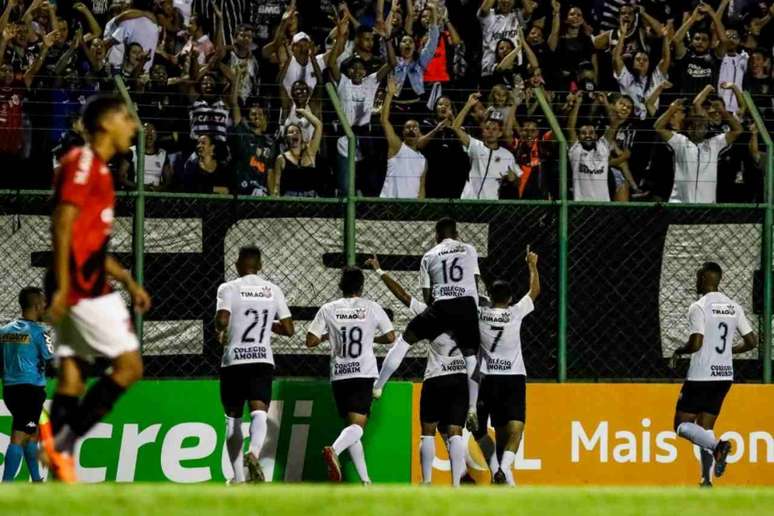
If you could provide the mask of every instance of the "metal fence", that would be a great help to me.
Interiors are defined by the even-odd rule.
[[[337,296],[338,269],[346,263],[361,265],[372,252],[413,295],[419,295],[417,268],[422,254],[432,246],[434,220],[449,215],[459,220],[461,237],[478,247],[485,284],[499,278],[511,281],[518,292],[527,290],[528,277],[523,255],[527,244],[539,253],[543,290],[534,314],[523,322],[524,357],[531,378],[551,380],[666,380],[679,376],[665,365],[672,350],[687,337],[686,311],[694,296],[694,271],[704,260],[718,261],[726,272],[722,289],[740,302],[762,338],[762,346],[737,362],[736,370],[741,381],[771,381],[771,324],[772,259],[772,156],[770,135],[761,133],[769,150],[767,157],[766,205],[667,205],[648,203],[602,204],[570,202],[567,197],[566,141],[544,98],[540,101],[559,144],[560,199],[556,201],[404,201],[357,198],[351,180],[349,195],[342,199],[247,198],[212,195],[145,193],[140,169],[137,191],[119,195],[112,251],[144,282],[155,301],[147,316],[136,321],[143,345],[148,377],[215,376],[221,358],[212,323],[217,285],[236,276],[234,264],[238,247],[253,242],[263,249],[265,276],[283,287],[298,325],[295,338],[277,337],[273,342],[279,375],[326,376],[328,371],[326,350],[307,351],[303,344],[306,327],[319,306]],[[50,192],[0,192],[0,322],[17,316],[16,295],[21,287],[40,283],[51,253],[49,232]],[[410,314],[372,274],[367,276],[366,294],[386,307],[399,331],[404,328]],[[416,346],[397,375],[413,379],[422,375],[424,347]],[[328,90],[335,107],[340,111],[334,91]]]

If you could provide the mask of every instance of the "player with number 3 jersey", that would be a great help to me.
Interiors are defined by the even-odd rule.
[[[361,480],[365,484],[370,484],[361,438],[370,413],[374,380],[378,377],[377,363],[373,348],[374,342],[388,344],[395,340],[393,326],[383,308],[376,303],[362,297],[364,278],[363,271],[355,267],[344,267],[339,287],[344,297],[321,306],[308,329],[306,344],[309,349],[318,346],[326,334],[331,346],[330,378],[332,383],[333,395],[339,415],[348,423],[333,444],[323,449],[323,456],[328,468],[329,479],[337,483],[343,479],[338,457],[344,450],[348,450]]]
[[[691,441],[700,448],[702,471],[701,486],[710,487],[714,464],[714,475],[720,477],[725,471],[727,455],[732,451],[729,441],[715,439],[713,429],[725,398],[733,382],[733,354],[743,353],[756,348],[758,341],[740,305],[717,290],[723,273],[721,267],[713,262],[706,262],[697,272],[697,294],[702,297],[690,306],[688,313],[689,323],[689,338],[687,344],[674,351],[670,364],[674,369],[678,355],[690,354],[691,358],[688,373],[677,403],[674,420],[674,428],[678,435]],[[738,332],[742,337],[743,343],[733,345],[734,335]]]
[[[226,444],[229,457],[234,472],[233,483],[245,482],[244,463],[248,468],[250,481],[259,482],[265,480],[259,461],[259,453],[267,432],[267,413],[271,398],[271,390],[274,368],[271,340],[272,333],[288,336],[294,335],[294,325],[283,293],[279,287],[258,275],[262,268],[261,251],[256,247],[242,247],[236,265],[239,278],[222,284],[218,287],[215,325],[219,341],[225,346],[221,362],[220,383],[221,399],[226,417]],[[250,410],[250,444],[248,452],[242,457],[243,439],[241,426],[245,402]]]

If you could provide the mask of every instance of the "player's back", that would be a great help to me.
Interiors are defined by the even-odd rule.
[[[465,374],[466,370],[465,361],[461,351],[455,340],[447,333],[443,333],[428,344],[428,354],[424,377],[426,379],[453,374]],[[427,309],[427,305],[412,297],[410,304],[410,309],[415,316]]]
[[[5,385],[28,384],[41,386],[45,384],[45,362],[54,357],[50,339],[40,324],[25,320],[15,320],[0,328],[0,344],[2,348],[4,368],[3,373],[3,381]]]
[[[229,340],[224,351],[221,364],[224,367],[237,364],[250,363],[265,363],[274,364],[271,344],[272,326],[275,318],[283,319],[291,316],[284,295],[278,286],[256,274],[249,274],[221,285],[218,290],[218,308],[230,311],[229,330]]]
[[[111,173],[107,166],[89,145],[72,149],[61,159],[54,178],[56,205],[72,205],[79,209],[73,224],[69,253],[75,265],[71,270],[70,304],[74,304],[82,298],[95,297],[110,293],[110,288],[105,278],[104,263],[114,218],[115,193]]]
[[[431,288],[434,301],[464,297],[472,297],[477,301],[478,297],[476,281],[476,276],[480,274],[478,266],[478,255],[473,246],[453,239],[445,239],[430,250],[423,256],[420,267],[421,284],[422,288]]]
[[[373,347],[375,338],[393,330],[392,324],[381,306],[370,300],[360,297],[348,297],[329,302],[321,307],[310,328],[315,334],[328,333],[331,349],[331,381],[349,378],[374,378],[378,376],[378,369]]]
[[[515,305],[505,308],[480,308],[479,315],[479,327],[481,338],[481,372],[487,374],[510,374],[527,375],[523,359],[520,334],[521,323],[524,317],[534,309],[534,305],[530,296],[526,295]]]
[[[733,365],[732,348],[735,335],[738,330],[741,335],[745,335],[753,330],[745,316],[743,309],[737,302],[720,292],[710,292],[692,304],[689,309],[689,333],[703,333],[703,343],[698,352],[692,354],[687,379],[697,381],[733,380]]]

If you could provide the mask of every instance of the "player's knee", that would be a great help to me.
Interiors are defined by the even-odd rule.
[[[131,353],[119,357],[114,363],[112,377],[115,382],[125,388],[127,388],[142,378],[144,371],[143,363],[139,353]]]

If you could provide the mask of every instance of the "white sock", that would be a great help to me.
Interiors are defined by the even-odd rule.
[[[702,480],[711,482],[712,478],[712,468],[714,461],[714,457],[712,452],[706,449],[700,449],[701,464],[702,476]],[[706,431],[712,435],[714,439],[714,433],[711,429]]]
[[[362,442],[359,439],[351,445],[348,449],[350,455],[357,472],[362,482],[367,483],[371,482],[368,474]]]
[[[226,445],[228,454],[234,473],[233,480],[238,483],[245,481],[242,450],[243,446],[243,436],[241,428],[242,419],[226,416]]]
[[[502,459],[500,466],[501,471],[505,474],[506,480],[509,485],[515,485],[512,468],[515,460],[515,453],[511,451],[506,450],[503,454]]]
[[[460,480],[464,475],[466,470],[465,463],[465,445],[462,436],[458,435],[454,435],[449,438],[449,454],[451,463],[452,479],[453,484],[455,487],[460,485]]]
[[[682,422],[677,428],[677,434],[689,440],[700,447],[710,450],[714,450],[717,444],[717,440],[714,438],[714,434],[711,432],[694,423],[688,422]]]
[[[361,439],[364,430],[358,425],[352,424],[343,429],[332,445],[335,453],[339,455],[345,450]]]
[[[392,347],[388,352],[382,364],[382,367],[377,380],[375,383],[374,388],[379,389],[383,388],[386,383],[392,375],[398,368],[411,346],[404,340],[402,336],[399,336]]]
[[[469,410],[475,410],[477,402],[479,386],[478,382],[472,379],[477,365],[477,357],[474,355],[464,357],[468,381],[469,397]]]
[[[259,457],[260,451],[266,436],[267,428],[267,412],[262,410],[255,410],[250,413],[251,417],[250,430],[250,440],[249,451],[257,458]]]
[[[432,475],[432,466],[435,455],[435,436],[421,436],[420,443],[420,458],[422,473],[422,483],[431,483]]]

